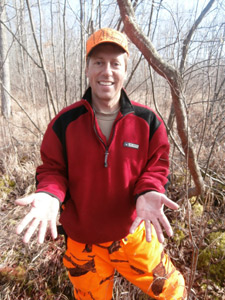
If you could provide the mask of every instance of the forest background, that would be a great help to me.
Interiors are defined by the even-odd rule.
[[[171,145],[170,157],[171,165],[171,184],[168,191],[169,197],[180,204],[179,212],[166,211],[173,226],[175,236],[166,240],[165,247],[170,254],[175,265],[185,276],[189,299],[225,299],[225,244],[224,155],[225,65],[224,45],[225,33],[225,3],[221,0],[200,1],[158,0],[117,0],[2,0],[0,4],[0,83],[1,87],[0,148],[0,296],[0,300],[45,299],[72,299],[71,288],[65,271],[62,267],[62,254],[65,248],[62,235],[54,243],[49,237],[44,245],[37,245],[35,238],[28,246],[23,244],[21,238],[15,235],[15,227],[28,209],[14,206],[15,199],[29,194],[35,190],[35,169],[40,163],[39,149],[47,124],[62,108],[80,99],[88,84],[85,77],[85,42],[93,30],[104,27],[110,27],[126,32],[130,41],[130,57],[128,65],[128,76],[125,87],[131,99],[152,107],[163,119],[167,129]],[[148,299],[143,293],[116,274],[114,293],[114,299]]]

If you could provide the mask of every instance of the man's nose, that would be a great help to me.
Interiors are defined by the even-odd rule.
[[[112,68],[110,63],[105,63],[103,71],[104,75],[112,75]]]

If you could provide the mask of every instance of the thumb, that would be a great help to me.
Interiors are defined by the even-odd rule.
[[[169,208],[175,210],[179,208],[179,205],[173,201],[169,199],[166,195],[162,195],[163,200],[162,198],[162,200],[163,204],[167,206]]]
[[[31,204],[34,200],[35,198],[34,199],[34,194],[32,194],[28,196],[20,199],[15,200],[15,203],[18,205],[23,206]]]

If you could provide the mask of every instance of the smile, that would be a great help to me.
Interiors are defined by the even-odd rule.
[[[99,84],[105,86],[109,86],[113,85],[113,82],[105,82],[99,81]]]

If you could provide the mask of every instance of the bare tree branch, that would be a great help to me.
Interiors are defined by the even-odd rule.
[[[33,57],[28,51],[26,48],[20,41],[12,31],[5,23],[0,20],[0,22],[8,31],[18,43],[22,48],[28,56],[34,63],[37,67],[41,69],[41,66]]]
[[[210,9],[215,1],[216,0],[210,0],[206,6],[202,11],[199,16],[194,23],[187,35],[183,43],[182,54],[182,56],[180,65],[179,69],[181,74],[183,71],[183,70],[185,63],[187,55],[189,45],[192,37],[194,33],[198,26],[201,22],[204,17]]]
[[[43,135],[43,133],[33,120],[31,119],[29,115],[18,100],[9,92],[5,86],[4,86],[2,81],[0,81],[0,83],[5,91],[16,103],[24,113],[26,116],[37,130]]]
[[[195,188],[191,189],[191,194],[200,195],[204,190],[204,183],[196,157],[188,125],[188,121],[184,103],[183,86],[183,82],[180,73],[171,65],[164,61],[154,47],[150,40],[147,38],[138,25],[135,17],[131,2],[130,0],[117,0],[120,9],[120,13],[124,23],[124,30],[127,35],[130,39],[142,53],[146,59],[156,72],[160,75],[166,79],[170,86],[177,123],[177,128],[178,132],[186,158],[189,169],[195,184]]]
[[[53,93],[52,93],[48,77],[46,70],[42,53],[37,41],[37,39],[35,33],[34,27],[33,20],[31,12],[29,0],[26,0],[30,22],[32,31],[32,33],[36,48],[39,58],[41,66],[41,69],[43,73],[45,81],[45,84],[49,94],[51,104],[55,114],[55,116],[57,112],[55,106],[53,98]]]

